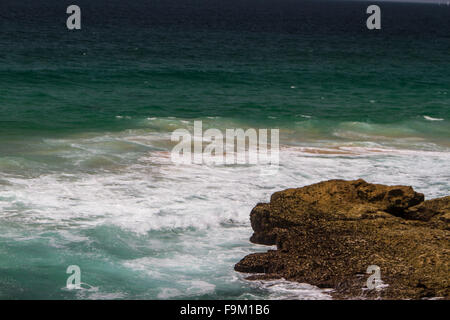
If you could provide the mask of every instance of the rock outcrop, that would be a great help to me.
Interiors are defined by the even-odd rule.
[[[250,217],[254,233],[250,240],[254,243],[277,246],[277,250],[270,250],[265,253],[250,254],[234,266],[236,271],[254,274],[248,279],[266,279],[283,277],[288,280],[309,283],[322,288],[333,288],[334,298],[360,298],[415,299],[441,297],[446,299],[450,297],[449,241],[450,197],[424,201],[424,195],[406,186],[388,186],[367,183],[363,180],[350,181],[332,180],[300,188],[273,193],[270,202],[258,204],[252,211]],[[366,272],[370,265],[378,265],[383,285],[370,290],[366,285],[369,276]]]

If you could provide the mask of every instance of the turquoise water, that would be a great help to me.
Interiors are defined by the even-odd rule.
[[[112,1],[79,4],[83,13],[82,31],[68,32],[65,28],[65,2],[22,4],[6,1],[0,5],[2,14],[0,40],[0,268],[0,299],[183,299],[327,298],[326,293],[310,286],[284,282],[249,282],[233,271],[233,265],[248,253],[268,249],[250,243],[249,212],[256,203],[268,200],[272,192],[334,178],[363,178],[371,182],[411,185],[429,198],[448,195],[450,180],[450,65],[447,58],[450,47],[450,8],[436,5],[383,4],[383,31],[370,33],[365,28],[365,4],[341,2],[235,2],[213,1],[206,3],[183,0],[125,5]],[[258,166],[177,166],[170,162],[171,134],[176,128],[192,129],[194,120],[202,120],[205,128],[280,128],[280,170],[276,176],[263,176]],[[66,290],[67,266],[80,265],[84,290]]]

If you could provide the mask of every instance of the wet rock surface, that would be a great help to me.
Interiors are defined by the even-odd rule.
[[[340,299],[350,298],[418,299],[439,297],[449,299],[450,295],[449,255],[450,251],[449,223],[450,215],[450,196],[426,201],[423,194],[415,192],[410,186],[388,186],[368,183],[361,179],[356,181],[331,180],[300,188],[284,190],[273,194],[269,203],[262,203],[255,206],[250,215],[251,223],[254,233],[250,240],[254,243],[277,246],[277,250],[248,255],[235,265],[235,271],[252,273],[249,279],[274,279],[282,277],[288,280],[308,283],[323,288],[333,288],[333,297]],[[378,266],[383,285],[373,289],[367,288],[367,268],[372,265]]]

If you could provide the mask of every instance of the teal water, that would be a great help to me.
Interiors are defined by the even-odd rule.
[[[365,5],[358,2],[315,3],[288,1],[258,3],[213,1],[205,4],[185,0],[124,5],[114,1],[79,2],[83,12],[83,30],[69,33],[65,28],[65,3],[18,4],[8,0],[1,4],[0,46],[0,299],[182,299],[328,298],[327,293],[310,286],[284,282],[249,282],[233,271],[233,265],[248,253],[268,249],[250,243],[249,212],[256,203],[268,200],[272,192],[334,178],[363,178],[370,182],[411,185],[429,198],[448,195],[450,183],[450,65],[447,58],[450,47],[450,8],[436,5],[385,4],[383,31],[371,33],[364,29]],[[170,140],[171,131],[180,128],[192,129],[194,119],[203,121],[205,128],[280,128],[280,170],[276,176],[264,177],[257,166],[175,166],[168,155],[174,144]],[[77,264],[82,269],[83,290],[66,290],[66,267]]]

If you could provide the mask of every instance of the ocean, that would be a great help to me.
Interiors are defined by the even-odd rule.
[[[0,299],[329,299],[329,291],[285,281],[248,281],[232,267],[248,253],[266,251],[268,247],[251,244],[250,210],[259,202],[267,202],[273,192],[330,179],[362,179],[374,183],[411,185],[429,199],[450,194],[450,6],[434,4],[378,3],[382,11],[382,30],[367,30],[367,2],[349,1],[253,0],[139,0],[126,2],[116,0],[74,1],[82,11],[82,30],[69,31],[66,27],[68,1],[0,1]],[[170,161],[171,133],[180,128],[192,130],[194,121],[202,120],[204,128],[276,128],[280,130],[280,163],[277,175],[262,175],[258,165],[175,165]],[[67,269],[70,264],[80,266],[82,290],[66,289]]]

